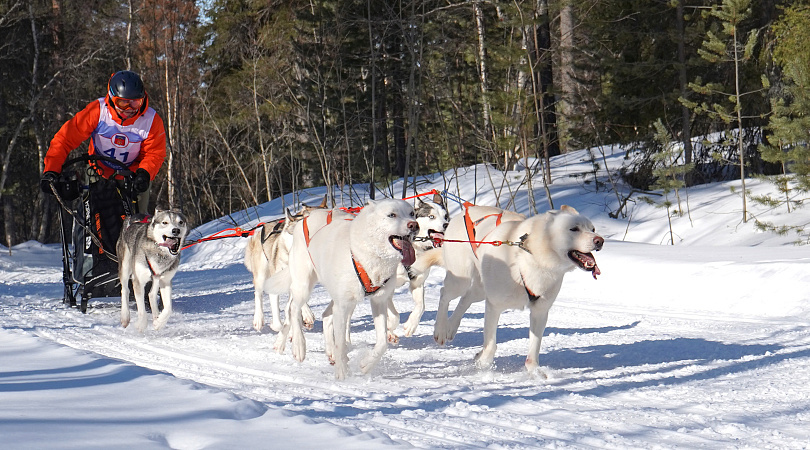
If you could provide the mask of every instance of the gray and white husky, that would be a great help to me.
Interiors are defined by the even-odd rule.
[[[158,330],[164,326],[172,312],[171,284],[180,262],[180,251],[188,231],[187,220],[181,212],[176,210],[157,210],[151,217],[142,215],[129,216],[125,219],[116,248],[119,265],[119,277],[122,287],[122,296],[121,325],[127,327],[130,321],[129,298],[129,288],[128,283],[131,278],[138,311],[137,330],[142,333],[146,330],[147,320],[145,308],[145,285],[151,280],[152,287],[149,293],[149,299],[152,312],[154,329]],[[163,310],[159,314],[157,294],[159,288],[163,302]]]
[[[413,246],[415,251],[416,259],[412,265],[408,266],[400,265],[397,272],[396,285],[401,286],[407,282],[414,301],[414,307],[408,319],[404,325],[405,336],[412,336],[419,324],[425,309],[424,292],[424,284],[432,266],[441,264],[441,244],[450,219],[443,197],[435,192],[431,200],[425,201],[418,197],[414,208],[416,221],[419,225],[419,230],[414,240]],[[399,339],[394,332],[399,325],[399,315],[392,300],[389,304],[388,317],[388,337],[390,342],[396,343]]]

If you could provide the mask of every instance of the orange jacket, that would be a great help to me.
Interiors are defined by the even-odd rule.
[[[62,166],[72,150],[76,149],[86,140],[92,137],[99,125],[100,111],[100,101],[94,100],[63,125],[52,140],[44,160],[44,172],[52,171],[61,174]],[[128,168],[133,172],[140,168],[145,169],[150,175],[150,179],[154,179],[163,163],[166,156],[166,141],[164,124],[159,115],[155,114],[147,138],[140,144],[140,153]],[[132,125],[136,120],[148,110],[148,95],[140,111],[135,116],[127,120],[122,120],[115,110],[108,95],[104,100],[104,104],[117,125],[126,126]],[[96,164],[96,170],[103,176],[108,178],[114,174],[114,170],[102,164]],[[88,153],[93,154],[97,153],[91,138]]]

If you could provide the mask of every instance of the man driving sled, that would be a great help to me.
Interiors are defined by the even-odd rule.
[[[149,99],[140,76],[133,71],[118,71],[110,77],[106,96],[93,101],[64,124],[52,140],[44,160],[44,172],[41,183],[41,189],[48,194],[52,193],[51,185],[57,181],[63,165],[71,151],[79,147],[85,140],[90,139],[89,154],[103,155],[121,161],[122,165],[135,173],[132,183],[132,189],[137,196],[138,213],[146,213],[148,205],[148,193],[150,181],[156,176],[166,156],[166,140],[163,120],[149,104]],[[100,160],[92,163],[99,176],[108,179],[116,175],[114,164]],[[123,186],[122,176],[113,177]]]

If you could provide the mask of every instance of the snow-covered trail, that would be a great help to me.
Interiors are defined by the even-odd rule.
[[[19,329],[54,342],[161,371],[308,417],[391,437],[419,448],[496,448],[555,447],[600,448],[700,447],[807,448],[810,419],[810,331],[806,305],[810,283],[806,251],[783,247],[779,261],[767,257],[775,252],[752,248],[675,250],[669,247],[609,242],[597,258],[604,274],[595,282],[586,272],[569,273],[544,335],[539,373],[531,377],[522,368],[528,340],[528,313],[514,310],[501,316],[495,369],[478,372],[471,362],[482,340],[483,304],[474,304],[463,320],[457,338],[446,347],[437,347],[431,335],[443,272],[435,269],[426,287],[427,310],[415,335],[392,346],[369,376],[360,375],[357,362],[372,346],[374,334],[368,304],[360,305],[353,318],[350,363],[354,373],[346,382],[337,382],[324,354],[320,320],[307,335],[308,355],[302,364],[272,351],[275,333],[252,330],[252,286],[247,272],[239,262],[221,262],[215,268],[182,267],[175,280],[175,314],[161,332],[121,329],[117,302],[95,301],[86,315],[60,304],[60,267],[7,267],[0,275],[20,296],[0,292],[0,320],[4,329]],[[769,286],[737,286],[737,279],[769,270]],[[319,318],[329,299],[318,285],[310,303]],[[412,306],[408,292],[400,289],[395,297],[404,322]],[[46,245],[43,250],[58,262],[58,249]]]

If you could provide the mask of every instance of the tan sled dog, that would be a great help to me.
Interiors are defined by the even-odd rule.
[[[476,364],[480,369],[492,366],[496,349],[496,334],[500,315],[504,310],[528,308],[530,312],[529,343],[525,366],[530,373],[537,368],[542,336],[547,322],[549,311],[560,290],[564,275],[578,267],[593,274],[594,278],[601,273],[591,252],[601,250],[605,240],[596,233],[590,220],[578,213],[574,208],[564,206],[559,210],[553,210],[524,220],[504,221],[490,229],[485,235],[477,234],[477,241],[501,242],[505,245],[481,244],[474,253],[479,279],[465,286],[458,283],[458,273],[468,277],[469,260],[448,259],[447,242],[445,246],[445,266],[451,282],[443,285],[440,304],[462,295],[467,306],[474,301],[486,299],[483,348],[476,356]],[[464,239],[468,225],[453,227],[453,218],[446,234],[447,239]],[[458,327],[457,321],[453,321],[453,326],[442,335],[438,318],[435,336],[441,344],[441,338],[452,339]]]
[[[289,210],[285,210],[286,218],[265,223],[249,237],[245,249],[245,266],[253,276],[255,306],[254,311],[253,327],[260,333],[265,324],[263,305],[264,289],[264,282],[275,273],[285,268],[288,264],[289,250],[292,243],[292,233],[294,225],[309,215],[312,210],[326,208],[326,195],[320,205],[312,207],[306,205],[296,214],[291,214]],[[268,293],[271,308],[272,320],[270,327],[273,331],[279,331],[282,327],[279,305],[279,295]],[[303,310],[305,325],[310,329],[314,323],[314,315],[307,305]]]

